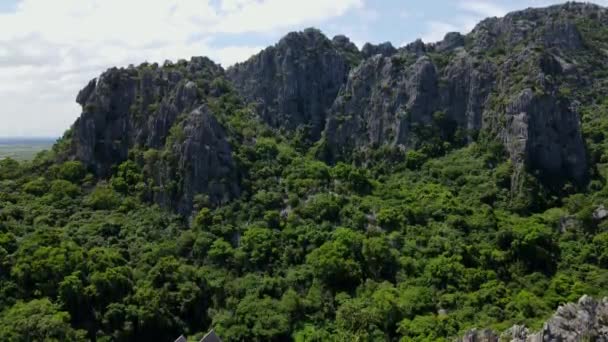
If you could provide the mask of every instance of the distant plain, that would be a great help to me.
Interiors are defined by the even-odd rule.
[[[57,138],[41,137],[13,137],[7,138],[0,137],[0,160],[10,157],[16,160],[23,161],[32,159],[41,151],[50,149],[55,142]]]

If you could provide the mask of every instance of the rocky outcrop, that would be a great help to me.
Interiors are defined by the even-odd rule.
[[[549,47],[555,47],[563,49],[580,49],[584,47],[584,42],[576,24],[576,20],[589,20],[604,21],[607,12],[605,8],[589,3],[568,2],[564,4],[541,8],[532,8],[507,14],[504,18],[490,18],[483,21],[475,27],[469,36],[472,44],[471,49],[477,52],[482,52],[486,50],[490,50],[502,45],[513,48],[524,44],[533,43]]]
[[[165,152],[167,158],[161,159],[152,171],[155,173],[156,183],[169,190],[155,193],[155,201],[169,207],[177,208],[178,212],[188,214],[192,207],[195,195],[204,193],[212,203],[226,202],[239,194],[238,177],[235,163],[232,158],[232,150],[223,128],[209,110],[207,106],[203,105],[189,113],[185,119],[175,127],[182,133],[170,141]]]
[[[366,43],[363,47],[361,51],[362,56],[366,59],[372,57],[376,55],[381,55],[384,57],[388,57],[396,53],[397,49],[389,42],[385,42],[377,45],[374,45],[370,43]]]
[[[330,161],[347,157],[354,152],[382,146],[416,148],[417,142],[430,137],[421,135],[418,128],[434,124],[436,133],[444,142],[458,135],[457,143],[474,141],[479,132],[502,141],[518,169],[527,169],[541,175],[542,180],[560,187],[566,180],[583,186],[588,178],[589,165],[582,136],[576,98],[563,95],[562,89],[589,87],[592,81],[583,79],[574,71],[584,67],[573,62],[577,57],[572,53],[585,51],[586,47],[583,37],[576,23],[577,18],[601,18],[606,11],[598,5],[570,4],[543,9],[533,9],[512,13],[503,18],[493,18],[483,21],[467,37],[451,32],[439,43],[426,44],[419,40],[400,48],[398,54],[391,51],[379,54],[372,45],[364,47],[362,55],[367,58],[352,72],[331,108],[325,132]],[[433,120],[436,115],[441,117],[441,123]]]
[[[330,159],[342,159],[355,148],[376,147],[386,143],[397,145],[408,146],[414,142],[408,140],[414,136],[408,133],[418,125],[431,124],[433,112],[437,106],[438,91],[436,70],[429,57],[422,57],[410,66],[406,65],[409,55],[400,54],[390,57],[376,55],[364,62],[352,72],[346,85],[341,91],[332,108],[325,132],[325,137],[330,153]]]
[[[428,48],[426,44],[420,39],[417,39],[417,40],[413,42],[408,44],[404,47],[400,48],[401,51],[404,51],[415,55],[418,57],[427,53]]]
[[[208,59],[198,57],[188,61],[181,61],[175,64],[168,62],[162,67],[145,64],[125,69],[112,68],[88,84],[78,95],[77,100],[83,108],[83,113],[73,126],[70,157],[81,161],[99,177],[109,177],[113,167],[126,160],[131,149],[154,150],[164,149],[166,144],[169,152],[155,166],[153,172],[158,190],[153,195],[156,202],[186,213],[195,195],[200,193],[207,194],[214,203],[238,195],[238,182],[231,155],[231,149],[222,128],[206,107],[201,107],[209,96],[222,91],[214,88],[213,80],[223,75],[223,69]]]
[[[82,161],[98,175],[107,177],[112,166],[125,160],[130,148],[136,145],[155,148],[163,146],[170,129],[178,116],[183,113],[192,111],[202,100],[204,93],[209,91],[209,82],[223,73],[222,69],[207,58],[193,58],[190,62],[182,61],[176,64],[168,63],[163,67],[145,64],[137,68],[132,67],[125,69],[111,68],[96,79],[91,81],[77,96],[77,101],[82,107],[83,112],[73,126],[73,156]],[[194,82],[199,81],[200,87]]]
[[[488,329],[482,330],[473,329],[473,330],[467,332],[460,340],[460,342],[499,342],[500,340],[499,336],[493,331]]]
[[[452,51],[458,48],[463,48],[465,45],[465,36],[457,32],[451,32],[446,34],[443,40],[437,43],[434,47],[437,52],[447,52]]]
[[[245,104],[252,104],[262,121],[277,132],[297,133],[312,143],[319,141],[326,161],[350,160],[376,148],[387,147],[403,150],[419,148],[423,145],[460,146],[482,138],[502,141],[514,165],[513,191],[517,191],[521,172],[530,171],[559,190],[567,181],[582,186],[588,181],[590,168],[580,124],[579,104],[594,100],[580,95],[597,84],[594,74],[608,63],[606,48],[593,47],[593,29],[608,24],[608,10],[592,4],[568,3],[541,9],[530,9],[484,20],[467,35],[448,33],[442,41],[426,44],[419,40],[398,49],[386,42],[379,45],[366,44],[361,51],[346,37],[339,35],[330,40],[316,29],[290,33],[273,46],[226,71],[206,58],[194,58],[188,61],[109,70],[84,88],[77,98],[84,111],[74,125],[70,157],[81,160],[100,177],[109,177],[113,166],[126,159],[131,148],[164,149],[173,128],[180,123],[193,144],[172,146],[182,166],[192,165],[194,177],[201,177],[200,183],[182,183],[184,188],[191,186],[218,201],[239,192],[222,134],[212,136],[209,130],[216,126],[208,109],[200,109],[208,97],[217,98],[228,88],[235,88]],[[180,207],[188,207],[192,194],[158,196],[158,202],[177,201]],[[200,144],[213,147],[214,155],[188,152]],[[200,173],[199,155],[209,160],[210,170]],[[218,140],[212,143],[196,135],[199,129]],[[213,183],[217,177],[231,179],[221,187]],[[206,121],[200,124],[189,120],[190,116]],[[188,179],[188,175],[179,175],[181,181]],[[171,168],[186,173],[186,168]],[[230,83],[212,81],[225,79]]]
[[[542,171],[542,179],[559,181],[565,177],[583,185],[588,176],[588,167],[585,148],[579,125],[580,118],[567,100],[557,98],[548,94],[537,95],[530,89],[525,89],[508,104],[506,112],[507,126],[503,138],[508,151],[516,163],[524,163],[532,169]]]
[[[271,127],[292,131],[305,127],[311,140],[318,140],[326,122],[326,112],[331,106],[339,90],[346,80],[350,67],[349,58],[342,53],[344,47],[352,49],[341,38],[337,39],[338,48],[317,29],[308,29],[302,32],[294,32],[287,35],[276,45],[268,48],[245,62],[236,65],[227,71],[228,77],[242,96],[249,102],[256,103],[259,114]]]
[[[501,334],[487,330],[472,330],[466,333],[464,337],[459,340],[463,342],[496,342],[500,341],[523,342],[575,341],[608,341],[608,297],[601,300],[596,300],[588,296],[582,296],[577,303],[570,303],[559,307],[554,315],[544,324],[540,332],[532,333],[524,326],[516,325]]]
[[[342,90],[331,109],[325,133],[327,144],[331,151],[330,160],[339,159],[350,154],[353,149],[370,148],[385,145],[415,148],[425,137],[419,132],[429,125],[437,131],[443,140],[449,140],[459,127],[464,133],[478,131],[482,128],[482,119],[489,96],[494,86],[496,66],[490,62],[480,62],[474,57],[463,51],[454,56],[450,63],[441,70],[431,58],[423,53],[418,57],[422,48],[412,47],[411,52],[404,50],[390,57],[378,55],[365,61],[350,74],[348,82]]]

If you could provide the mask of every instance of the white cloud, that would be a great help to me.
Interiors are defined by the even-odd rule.
[[[216,34],[235,34],[248,32],[265,33],[316,24],[333,17],[343,15],[349,10],[363,8],[363,0],[220,0],[47,0],[21,0],[14,12],[0,13],[0,101],[3,105],[0,111],[0,136],[13,135],[58,135],[68,128],[80,111],[74,100],[77,92],[91,79],[107,68],[116,65],[138,64],[145,61],[154,62],[205,55],[226,66],[245,59],[262,48],[256,44],[213,45]]]
[[[500,17],[505,15],[508,11],[508,10],[491,1],[485,0],[478,0],[480,1],[472,0],[468,0],[466,1],[462,1],[459,3],[459,7],[464,10],[473,13],[482,18],[489,17]]]
[[[457,13],[448,21],[431,20],[426,23],[427,29],[421,38],[426,43],[441,41],[447,32],[454,32],[467,33],[473,29],[478,22],[488,17],[498,17],[506,15],[509,10],[490,0],[461,0],[456,6],[462,11]]]
[[[446,33],[450,32],[459,31],[460,27],[454,25],[446,22],[435,21],[431,21],[427,23],[427,32],[422,35],[421,39],[426,43],[430,43],[439,41],[443,39]]]
[[[364,5],[362,0],[342,0],[340,1],[316,0],[294,1],[278,0],[268,0],[263,2],[249,1],[238,11],[230,14],[221,20],[220,25],[214,29],[220,32],[240,33],[241,32],[254,32],[274,30],[307,23],[312,23],[317,22],[345,14],[346,11],[355,8],[360,8]]]
[[[235,64],[235,63],[243,61],[243,56],[251,56],[261,51],[263,47],[233,46],[235,47],[228,47],[216,50],[209,57],[216,60],[222,61],[222,65],[229,66]]]
[[[255,2],[255,0],[223,0],[221,4],[221,11],[226,12],[230,12],[238,10],[247,5],[250,3]]]

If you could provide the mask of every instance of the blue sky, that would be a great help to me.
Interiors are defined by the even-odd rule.
[[[345,34],[359,46],[366,42],[380,43],[388,40],[398,47],[421,37],[426,42],[439,40],[449,31],[467,32],[481,19],[491,16],[501,16],[511,10],[543,6],[561,2],[550,0],[430,0],[426,1],[404,0],[293,0],[0,0],[0,101],[3,105],[0,111],[0,136],[59,136],[75,119],[81,110],[73,101],[79,89],[105,69],[115,65],[124,66],[145,61],[158,62],[204,54],[225,66],[241,61],[276,41],[287,32],[313,26],[319,28],[329,36]],[[608,5],[608,0],[597,0],[599,4]]]

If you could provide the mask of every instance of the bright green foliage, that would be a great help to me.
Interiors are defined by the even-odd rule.
[[[9,309],[0,314],[0,330],[3,341],[47,341],[51,342],[70,341],[85,341],[85,331],[79,330],[74,330],[70,325],[70,316],[67,312],[61,311],[58,306],[52,303],[47,299],[41,299],[28,302],[19,302]]]
[[[67,180],[71,182],[77,183],[83,179],[86,173],[84,166],[80,162],[76,161],[68,161],[63,164],[59,167],[57,176],[61,179]]]
[[[108,210],[116,208],[120,204],[121,200],[119,196],[113,188],[106,185],[100,185],[93,190],[85,201],[86,204],[92,208],[98,210]]]
[[[608,243],[603,222],[592,217],[599,204],[608,204],[608,192],[601,178],[590,192],[564,196],[558,201],[532,196],[524,206],[510,195],[511,165],[494,145],[483,147],[473,144],[409,168],[407,159],[388,168],[364,168],[342,163],[332,167],[296,151],[287,140],[265,138],[236,150],[246,173],[241,198],[221,206],[213,206],[203,194],[195,198],[193,216],[185,219],[150,203],[145,169],[156,152],[131,153],[135,157],[118,166],[108,182],[91,183],[90,178],[79,178],[76,164],[63,164],[44,173],[33,164],[7,164],[7,170],[21,170],[0,182],[0,316],[23,320],[22,326],[0,323],[2,337],[39,332],[63,341],[94,336],[115,340],[170,340],[181,334],[203,333],[212,327],[226,340],[266,341],[292,339],[299,341],[358,340],[448,341],[471,327],[506,327],[517,322],[536,327],[561,303],[575,300],[583,294],[605,296],[608,282]],[[42,317],[34,322],[23,316],[24,310],[36,311]]]

